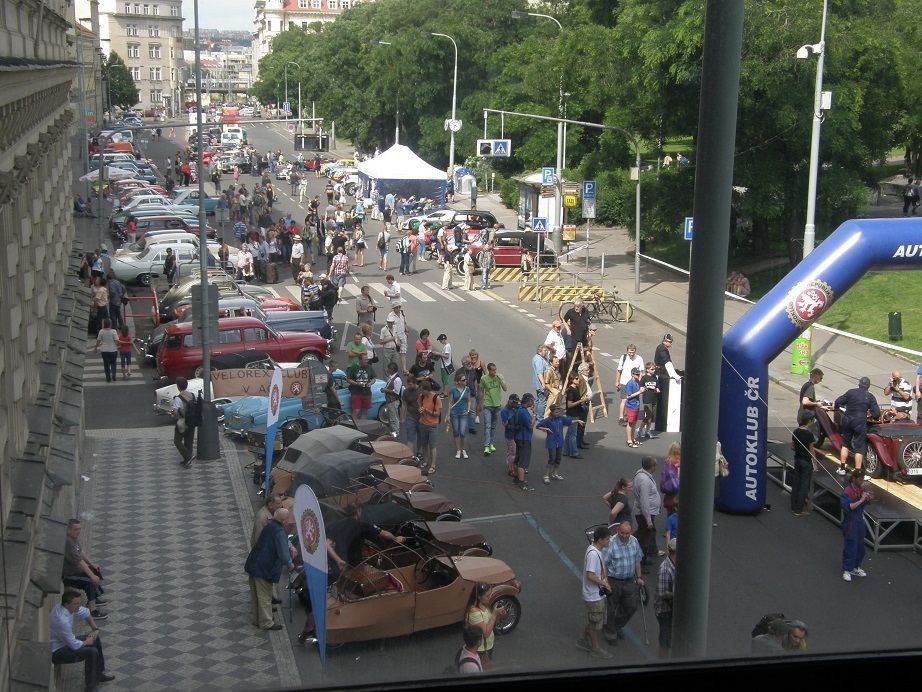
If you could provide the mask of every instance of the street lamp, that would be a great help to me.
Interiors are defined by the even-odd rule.
[[[456,41],[450,36],[445,34],[425,31],[421,31],[420,36],[424,38],[437,37],[441,37],[449,39],[452,43],[454,47],[454,74],[453,81],[452,112],[451,119],[448,123],[448,128],[450,131],[450,149],[449,172],[450,177],[454,178],[455,142],[455,133],[460,130],[462,124],[456,117],[458,54],[458,49]]]
[[[556,217],[556,226],[553,230],[553,241],[555,252],[560,253],[562,249],[562,231],[563,219],[562,192],[561,188],[563,178],[562,174],[564,139],[564,103],[563,66],[561,65],[559,80],[559,92],[557,134],[557,141],[556,172],[558,182],[555,187]],[[529,17],[545,18],[554,22],[562,34],[563,29],[561,22],[551,15],[514,10],[510,13],[514,19]]]
[[[815,240],[815,225],[816,195],[819,159],[819,148],[821,124],[824,118],[823,111],[830,108],[830,96],[825,95],[822,89],[825,57],[825,40],[828,0],[824,0],[820,41],[816,44],[801,45],[796,54],[797,59],[807,59],[812,54],[817,54],[817,68],[814,99],[809,174],[807,207],[804,240],[803,257],[807,257],[814,248]]]
[[[399,90],[400,86],[399,75],[398,75],[397,97],[395,123],[395,144],[399,144]],[[386,41],[377,40],[370,42],[374,45],[384,45],[389,46],[393,43]]]
[[[816,44],[801,45],[796,54],[797,59],[808,59],[812,53],[817,55],[817,70],[815,86],[807,200],[803,253],[804,259],[813,251],[815,243],[815,222],[820,134],[824,113],[831,105],[831,93],[822,91],[825,54],[825,40],[828,0],[824,0],[820,41]],[[796,357],[792,359],[791,370],[793,374],[803,374],[810,370],[812,359],[811,331],[808,327],[794,342],[794,352]]]
[[[284,70],[285,96],[285,103],[289,103],[288,95],[287,69],[288,65],[294,65],[300,70],[300,65],[296,62],[290,61],[285,63]],[[299,103],[298,107],[299,113],[299,119],[300,117],[300,80],[299,83]],[[290,108],[286,113],[286,120],[290,112]]]

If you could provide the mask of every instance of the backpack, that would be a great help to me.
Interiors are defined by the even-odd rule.
[[[387,244],[387,238],[385,232],[381,231],[378,236],[377,243],[377,248],[381,249],[385,248]]]
[[[478,667],[478,672],[483,672],[482,664],[479,657],[467,655],[462,647],[455,655],[454,662],[443,670],[443,674],[448,675],[459,675],[461,664],[468,661],[475,661]]]
[[[184,405],[184,420],[187,428],[193,428],[202,426],[203,416],[203,401],[201,391],[196,398],[189,400],[183,399]]]
[[[507,426],[512,433],[514,437],[520,432],[521,428],[521,422],[519,414],[520,408],[516,407],[514,415],[510,417],[508,421]]]

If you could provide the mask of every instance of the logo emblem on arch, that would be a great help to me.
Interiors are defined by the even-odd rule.
[[[786,311],[789,318],[794,325],[801,329],[805,329],[818,319],[827,306],[831,304],[834,298],[833,290],[825,281],[813,280],[804,285],[797,286],[791,293],[792,298],[788,303]]]

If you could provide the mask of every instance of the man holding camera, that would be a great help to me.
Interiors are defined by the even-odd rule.
[[[911,416],[912,400],[912,387],[909,382],[903,379],[899,371],[894,371],[888,384],[884,389],[884,394],[891,396],[891,405],[890,410],[895,420],[910,420]]]
[[[611,537],[608,526],[598,526],[593,533],[593,543],[587,547],[584,558],[584,568],[582,578],[582,596],[587,608],[588,622],[582,637],[576,641],[576,646],[598,658],[611,658],[611,654],[599,646],[599,632],[602,628],[606,618],[606,598],[610,590],[605,575],[603,551],[608,547]]]
[[[864,475],[862,470],[859,468],[851,473],[849,485],[845,487],[840,496],[840,505],[843,511],[842,529],[844,540],[842,566],[842,579],[847,582],[852,581],[852,577],[866,577],[866,573],[860,566],[865,555],[865,534],[864,507],[874,498],[870,492],[863,490]]]

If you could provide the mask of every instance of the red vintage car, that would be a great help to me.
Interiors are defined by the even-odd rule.
[[[323,361],[327,356],[328,349],[326,339],[314,332],[278,332],[254,317],[234,317],[218,319],[218,341],[211,346],[211,357],[215,356],[252,350],[264,352],[277,362],[288,362]],[[193,322],[175,323],[168,327],[162,344],[158,350],[156,359],[158,376],[173,379],[182,376],[197,378],[203,375],[202,348],[193,344]]]
[[[890,421],[885,410],[881,421],[869,419],[868,424],[867,447],[863,465],[866,473],[874,479],[882,476],[885,468],[898,477],[922,476],[922,426],[909,420]],[[838,453],[842,449],[842,440],[838,424],[841,414],[837,411],[831,418],[827,410],[816,407],[816,415],[820,430],[820,437],[815,447],[820,448],[827,438]]]

